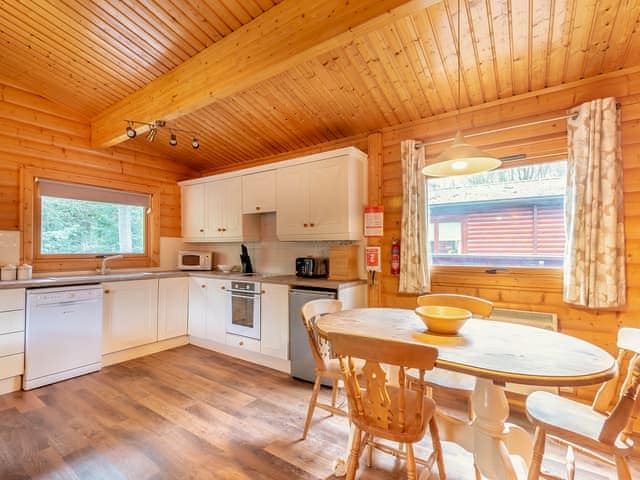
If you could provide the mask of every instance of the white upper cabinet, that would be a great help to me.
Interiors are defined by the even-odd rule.
[[[277,236],[281,239],[288,237],[309,233],[309,179],[308,177],[309,171],[308,165],[298,165],[277,170],[276,198],[277,206],[276,220]]]
[[[277,215],[276,220],[277,235],[280,240],[357,240],[362,238],[362,221],[366,190],[364,158],[347,154],[314,162],[277,169],[276,196]]]
[[[270,165],[182,183],[183,225],[183,238],[185,242],[221,242],[258,241],[260,237],[260,216],[254,213],[276,212],[276,235],[282,241],[349,240],[360,240],[363,236],[363,208],[366,202],[366,155],[355,147],[341,149],[302,157]]]
[[[272,212],[276,211],[276,170],[271,170],[242,176],[242,213],[246,214]]]
[[[242,241],[242,221],[241,200],[242,202],[241,177],[206,183],[206,194],[207,216],[206,220],[207,232],[207,237],[225,241]]]
[[[192,185],[186,185],[182,187],[182,234],[185,239],[204,239],[206,236],[205,211],[205,184],[194,184]]]
[[[242,182],[240,176],[223,180],[182,186],[183,217],[183,236],[185,242],[219,242],[250,241],[259,239],[259,219],[251,217],[243,217],[242,210]]]

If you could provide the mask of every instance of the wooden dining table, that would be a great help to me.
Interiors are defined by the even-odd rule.
[[[319,317],[316,324],[319,334],[327,337],[332,331],[372,337],[386,338],[409,343],[421,343],[438,348],[437,368],[474,375],[477,379],[472,398],[472,405],[476,416],[471,423],[460,422],[449,425],[440,433],[444,440],[454,441],[473,454],[476,467],[487,479],[506,480],[518,480],[526,476],[533,448],[532,436],[524,429],[508,422],[509,406],[504,389],[505,382],[546,387],[574,387],[601,383],[614,376],[617,369],[615,359],[603,349],[580,339],[553,331],[507,322],[470,318],[457,335],[452,336],[430,333],[413,310],[392,308],[363,308],[343,311]]]

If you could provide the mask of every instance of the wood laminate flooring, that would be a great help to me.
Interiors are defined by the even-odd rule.
[[[317,411],[307,441],[300,441],[311,385],[275,371],[192,346],[185,346],[106,368],[99,372],[31,391],[0,396],[0,479],[136,479],[330,479],[332,461],[342,453],[347,440],[347,421],[341,417],[327,417],[325,412]],[[380,452],[372,469],[361,466],[359,478],[370,480],[404,478],[403,464]],[[577,479],[615,479],[614,470],[578,456]],[[470,467],[468,458],[452,445],[446,445],[445,452],[452,477],[457,478]],[[564,452],[551,444],[551,468]],[[634,465],[633,478],[640,478],[637,461]]]

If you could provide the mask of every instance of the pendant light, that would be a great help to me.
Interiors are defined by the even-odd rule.
[[[468,143],[465,139],[460,128],[461,86],[461,2],[458,0],[458,18],[457,41],[456,49],[458,68],[457,115],[456,119],[457,127],[457,132],[453,144],[439,155],[433,162],[422,169],[422,173],[426,176],[439,177],[474,174],[489,171],[497,168],[502,164],[501,160],[497,159]]]

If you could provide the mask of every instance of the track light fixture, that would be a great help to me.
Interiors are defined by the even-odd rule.
[[[149,131],[147,135],[147,141],[151,143],[152,142],[154,141],[157,135],[157,127],[153,126],[152,126]]]
[[[146,136],[147,141],[152,142],[155,140],[158,134],[158,129],[165,128],[169,128],[170,132],[169,145],[173,146],[177,146],[178,142],[176,132],[184,133],[191,135],[193,139],[191,144],[194,149],[198,149],[200,146],[197,133],[193,131],[184,130],[166,126],[166,122],[163,120],[156,120],[150,123],[133,120],[124,120],[127,122],[126,133],[127,137],[132,139],[136,137],[137,133],[135,129],[135,125],[144,125],[150,128]]]
[[[133,122],[128,122],[128,125],[126,129],[126,133],[129,138],[135,138],[137,134],[136,130],[133,127]]]

